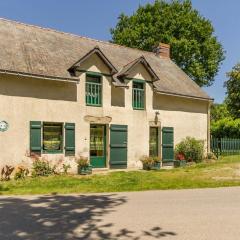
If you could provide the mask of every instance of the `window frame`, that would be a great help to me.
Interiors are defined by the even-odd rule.
[[[85,80],[85,102],[86,106],[101,107],[102,107],[102,98],[103,86],[102,75],[101,73],[87,72],[86,71]],[[88,77],[97,78],[99,79],[99,83],[95,83],[96,84],[95,86],[101,87],[100,88],[100,94],[99,99],[100,103],[94,103],[88,102],[87,94],[90,94],[86,91],[88,91],[88,86],[89,82],[87,80]],[[95,84],[94,83],[90,83],[93,85]]]
[[[133,79],[132,84],[132,106],[134,110],[145,110],[145,94],[146,90],[145,89],[145,85],[146,85],[144,80],[137,79]],[[136,90],[142,92],[143,92],[143,94],[142,99],[140,105],[142,104],[143,105],[139,107],[135,106],[139,104],[135,104],[134,97],[135,99],[135,92]],[[135,83],[142,84],[142,88],[134,88],[134,85]]]
[[[62,154],[64,152],[65,144],[64,140],[65,136],[64,125],[66,125],[62,122],[48,122],[44,121],[43,123],[42,121],[42,132],[41,136],[42,142],[42,153],[45,154],[58,154],[56,153]],[[61,134],[62,132],[61,139],[61,149],[57,150],[45,150],[44,147],[44,125],[46,125],[47,124],[54,124],[58,125],[57,124],[61,125],[61,131],[62,129]]]
[[[154,157],[159,157],[159,153],[160,147],[159,145],[160,141],[159,137],[160,129],[159,127],[151,126],[149,128],[149,156]],[[158,154],[154,155],[150,154],[150,148],[151,150],[150,146],[151,142],[150,139],[151,141],[151,128],[155,129],[157,134],[156,135],[156,153]]]

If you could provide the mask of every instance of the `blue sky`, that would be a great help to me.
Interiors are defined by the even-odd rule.
[[[109,31],[110,28],[115,26],[118,17],[120,13],[131,14],[135,11],[140,4],[142,5],[148,2],[154,2],[154,0],[64,0],[43,0],[39,1],[25,0],[2,0],[0,3],[0,16],[6,18],[28,23],[56,29],[59,30],[102,40],[109,40],[111,37]],[[216,102],[222,102],[225,95],[225,90],[222,85],[226,79],[225,73],[231,69],[240,59],[240,30],[239,26],[240,20],[240,13],[239,15],[240,4],[240,0],[192,0],[194,7],[199,10],[202,15],[211,20],[215,28],[216,35],[226,51],[226,58],[222,65],[218,75],[216,77],[214,85],[205,89]]]

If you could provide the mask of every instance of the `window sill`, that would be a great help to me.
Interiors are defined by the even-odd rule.
[[[44,150],[43,149],[42,154],[63,154],[63,150],[51,150],[53,151],[49,150]]]
[[[102,105],[94,104],[86,104],[86,106],[95,107],[102,107]]]

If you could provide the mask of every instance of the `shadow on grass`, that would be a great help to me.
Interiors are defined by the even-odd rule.
[[[127,203],[127,198],[119,196],[115,194],[107,194],[105,195],[87,195],[65,196],[58,196],[58,195],[34,197],[30,198],[4,197],[0,197],[0,239],[8,240],[36,240],[49,239],[53,240],[94,239],[130,239],[134,240],[147,239],[158,239],[170,235],[175,237],[176,233],[164,231],[158,226],[152,228],[148,230],[143,229],[140,234],[127,228],[119,229],[112,223],[102,223],[107,214],[115,211],[118,206]],[[111,230],[113,226],[115,231]]]

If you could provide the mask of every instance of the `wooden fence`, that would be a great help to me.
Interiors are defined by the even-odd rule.
[[[217,155],[217,156],[222,155],[235,155],[240,154],[240,139],[222,138],[212,138],[211,141],[211,151]]]

